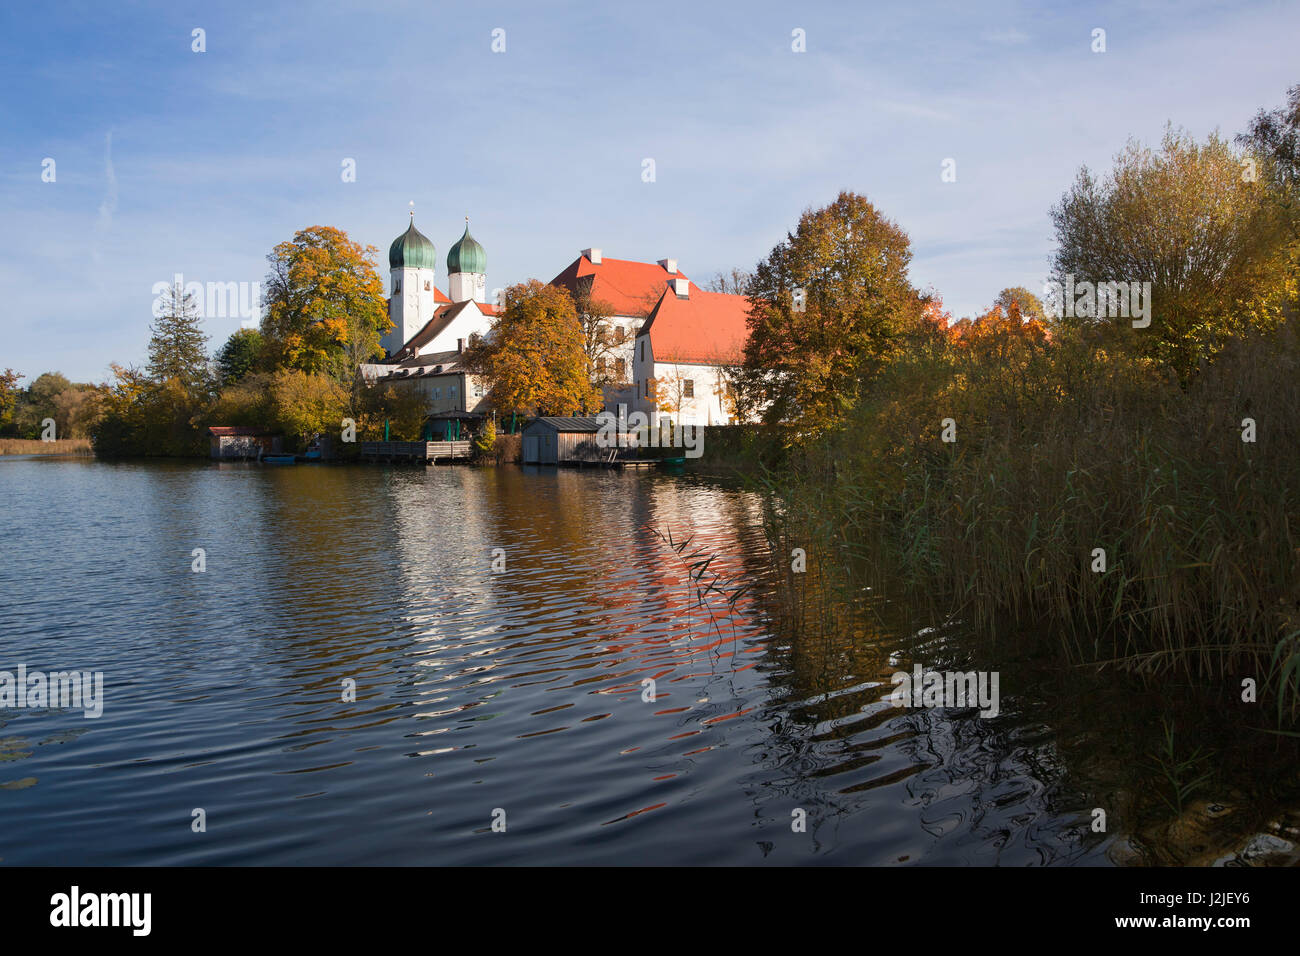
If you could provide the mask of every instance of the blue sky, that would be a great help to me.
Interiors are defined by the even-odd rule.
[[[588,245],[619,259],[678,258],[682,270],[701,283],[716,271],[753,266],[794,226],[802,209],[829,203],[842,188],[862,192],[912,236],[914,285],[936,288],[955,315],[974,314],[1009,284],[1041,289],[1053,243],[1048,212],[1083,164],[1104,170],[1129,136],[1155,143],[1169,120],[1200,137],[1216,129],[1230,137],[1300,80],[1300,4],[1278,2],[954,3],[435,3],[212,3],[14,4],[0,12],[0,222],[0,363],[29,376],[55,369],[77,380],[103,380],[110,362],[143,362],[155,285],[181,272],[189,282],[260,282],[272,247],[307,225],[331,224],[378,248],[384,277],[388,243],[405,228],[409,200],[443,262],[467,215],[488,256],[488,289],[533,277],[548,281]],[[207,321],[213,348],[240,325],[237,317]],[[1106,29],[1106,53],[1091,52],[1093,28]],[[942,162],[956,159],[957,182],[941,182]],[[191,52],[194,28],[206,32],[206,53]],[[55,159],[56,181],[42,182],[42,160]],[[642,160],[655,160],[656,182],[642,182]],[[356,182],[341,181],[345,158],[356,160]],[[795,28],[806,31],[806,53],[791,50]],[[505,29],[505,53],[490,49],[495,28]]]

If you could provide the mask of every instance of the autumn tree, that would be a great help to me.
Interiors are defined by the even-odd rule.
[[[7,414],[0,409],[0,429],[17,437],[30,438],[40,437],[45,419],[54,419],[57,438],[83,438],[89,435],[91,426],[98,414],[100,393],[99,387],[88,383],[75,383],[59,372],[46,372],[38,376],[24,389],[16,388],[17,374],[13,373],[14,386],[9,395],[11,403]],[[0,375],[0,386],[6,381],[6,376]]]
[[[4,372],[0,374],[0,430],[9,428],[12,424],[22,391],[18,386],[21,375],[11,368],[6,368]]]
[[[419,382],[409,380],[388,384],[366,384],[358,378],[353,384],[348,414],[356,421],[358,437],[376,440],[384,438],[384,425],[388,424],[388,437],[393,440],[419,440],[423,437],[424,427],[429,414],[427,397],[417,386]]]
[[[591,276],[579,281],[577,293],[573,296],[575,309],[580,324],[591,382],[597,387],[607,383],[621,383],[626,380],[626,372],[621,376],[617,372],[616,357],[623,340],[613,330],[611,321],[615,313],[612,305],[606,301],[594,298],[591,293]]]
[[[67,434],[67,422],[55,414],[56,399],[63,393],[73,388],[73,383],[60,372],[46,372],[39,375],[20,393],[18,407],[14,417],[19,436],[34,438],[39,436],[42,421],[47,418],[54,418],[56,422],[56,433],[58,437],[72,437]]]
[[[1300,297],[1300,83],[1288,90],[1287,104],[1271,111],[1260,110],[1251,123],[1248,132],[1237,137],[1237,143],[1250,151],[1254,166],[1250,171],[1263,186],[1280,219],[1287,244],[1290,275],[1289,298],[1293,308]]]
[[[1024,287],[1010,287],[1002,289],[994,301],[993,306],[1008,317],[1037,322],[1043,324],[1046,320],[1046,313],[1042,300]]]
[[[1103,325],[1127,348],[1175,371],[1184,382],[1202,360],[1216,353],[1226,338],[1250,327],[1269,327],[1278,317],[1276,297],[1280,287],[1279,226],[1259,187],[1243,176],[1243,158],[1216,135],[1199,144],[1186,134],[1169,128],[1158,151],[1131,141],[1106,177],[1098,179],[1085,167],[1051,214],[1058,244],[1053,268],[1059,283],[1150,283],[1150,326],[1133,329],[1131,315],[1075,316],[1074,323]]]
[[[276,426],[275,413],[270,389],[276,373],[254,371],[224,386],[206,413],[206,422],[211,425],[257,426],[267,428]]]
[[[339,428],[348,400],[348,391],[342,384],[330,376],[320,373],[308,373],[298,369],[281,369],[274,373],[269,386],[273,422],[288,434],[299,439],[299,444],[314,434]]]
[[[803,435],[812,435],[837,423],[852,404],[862,381],[869,380],[900,347],[900,332],[915,320],[921,301],[906,276],[911,253],[908,235],[860,195],[845,191],[829,206],[804,212],[797,227],[757,267],[748,291],[751,307],[744,365],[740,381],[742,407],[762,409],[765,422],[792,422]]]
[[[731,294],[747,295],[753,278],[750,274],[738,268],[733,268],[726,272],[718,272],[709,280],[706,287],[708,291]]]
[[[204,399],[188,388],[180,377],[170,377],[160,382],[149,371],[113,364],[114,382],[103,389],[100,397],[101,413],[96,419],[91,434],[96,455],[113,457],[140,456],[194,456],[204,454],[206,441],[198,426]]]
[[[310,373],[325,373],[340,381],[351,380],[359,364],[384,355],[379,340],[391,328],[382,281],[375,267],[376,248],[353,243],[343,231],[329,226],[314,226],[297,232],[292,240],[278,244],[268,257],[271,266],[264,296],[265,315],[262,324],[269,365],[273,368],[291,368]]]
[[[464,353],[465,366],[473,373],[483,375],[489,384],[493,405],[502,412],[517,411],[527,414],[548,415],[583,413],[600,407],[600,392],[591,384],[581,322],[572,297],[565,289],[543,284],[535,279],[509,287],[504,293],[504,308],[494,320],[486,338],[472,341]]]
[[[53,396],[53,417],[58,425],[58,436],[68,438],[86,438],[90,436],[94,424],[100,415],[102,392],[101,388],[89,384],[75,383]]]

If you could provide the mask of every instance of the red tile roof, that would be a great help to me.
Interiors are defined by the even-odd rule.
[[[434,295],[434,301],[437,303],[451,303],[450,298],[440,290],[435,285],[433,289]]]
[[[476,306],[479,311],[486,314],[493,314],[491,306],[471,300],[465,300],[461,302],[436,308],[433,317],[418,331],[395,353],[391,356],[389,361],[400,361],[414,356],[418,350],[438,336],[462,313],[471,306]]]
[[[749,302],[745,296],[701,291],[692,285],[689,298],[678,298],[671,289],[665,291],[641,331],[641,335],[650,335],[655,362],[670,361],[709,365],[737,365],[741,362],[748,333],[747,321]]]
[[[681,272],[669,273],[659,264],[602,257],[601,264],[594,264],[583,254],[551,281],[552,285],[564,287],[574,295],[578,294],[580,284],[591,281],[591,298],[608,302],[617,315],[642,316],[652,309],[664,290],[669,287],[674,278],[688,278]],[[699,289],[691,282],[690,290],[693,296]]]

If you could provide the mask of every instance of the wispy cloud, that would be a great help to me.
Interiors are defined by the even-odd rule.
[[[0,89],[6,136],[0,138],[0,281],[9,305],[0,321],[6,364],[36,375],[56,353],[65,373],[83,380],[101,375],[106,360],[139,362],[147,344],[153,284],[179,272],[216,281],[258,281],[269,249],[307,224],[334,224],[380,252],[406,227],[408,200],[415,199],[420,225],[444,255],[470,213],[489,257],[489,288],[557,274],[586,245],[620,258],[676,257],[693,277],[757,262],[793,226],[801,210],[830,201],[841,188],[862,192],[907,230],[915,246],[913,281],[937,287],[955,314],[976,314],[1006,285],[1036,287],[1048,264],[1052,230],[1047,214],[1082,164],[1104,169],[1129,136],[1156,141],[1169,119],[1201,135],[1240,130],[1258,108],[1277,105],[1291,83],[1300,7],[1263,0],[1087,0],[1069,7],[1001,0],[978,5],[940,0],[891,5],[806,4],[795,21],[783,6],[768,12],[737,2],[669,4],[658,28],[635,5],[597,4],[562,12],[512,4],[446,29],[430,4],[404,0],[378,17],[361,0],[329,0],[335,16],[308,18],[262,0],[234,0],[206,7],[207,53],[190,49],[191,15],[157,0],[110,8],[15,5],[0,12],[0,42],[13,78]],[[90,272],[66,269],[67,236],[88,230],[95,241]],[[59,183],[41,183],[36,158],[58,157]],[[1109,53],[1091,52],[1092,27],[1107,27]],[[508,52],[492,53],[490,28],[509,29]],[[208,323],[215,346],[239,324]],[[807,28],[807,52],[791,49],[793,27]],[[657,160],[657,181],[640,178],[645,156]],[[355,182],[339,175],[345,157],[357,161]],[[947,157],[958,164],[955,183],[940,178]],[[428,36],[443,37],[430,61]]]
[[[111,226],[118,202],[118,185],[112,158],[112,130],[106,134],[105,143],[105,175],[106,185],[104,197],[99,206],[99,226],[101,230],[106,232]]]

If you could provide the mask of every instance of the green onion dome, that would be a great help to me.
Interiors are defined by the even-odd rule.
[[[390,247],[389,254],[390,268],[421,268],[434,269],[436,265],[436,254],[434,244],[414,227],[413,217],[411,223],[406,232],[394,240]]]
[[[448,275],[460,272],[486,274],[486,256],[483,247],[470,234],[467,222],[464,234],[451,248],[447,260]]]

